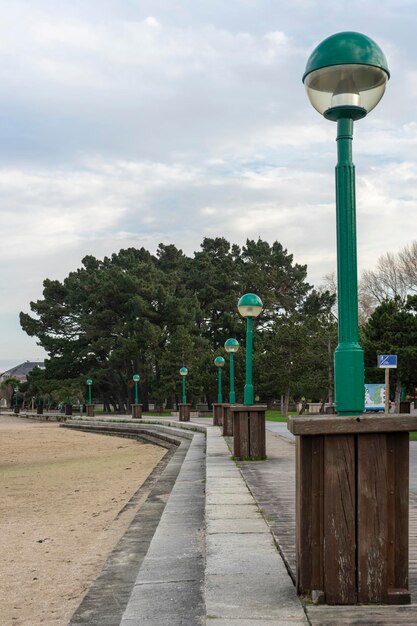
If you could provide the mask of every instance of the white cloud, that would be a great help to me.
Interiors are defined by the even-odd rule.
[[[357,168],[359,267],[371,267],[383,251],[400,249],[413,235],[416,206],[417,119],[414,105],[417,88],[415,41],[416,6],[411,2],[388,0],[384,3],[351,1],[350,6],[303,0],[284,0],[278,3],[241,1],[197,3],[193,0],[129,3],[106,0],[77,3],[14,0],[3,7],[0,29],[0,213],[2,236],[0,252],[0,312],[16,313],[40,294],[43,277],[61,278],[80,265],[81,257],[90,253],[100,257],[131,245],[155,249],[159,242],[173,242],[191,255],[205,236],[224,235],[242,245],[247,237],[281,241],[300,263],[309,263],[310,279],[318,284],[325,273],[335,269],[334,167],[336,160],[336,125],[321,118],[308,103],[301,80],[307,58],[316,43],[341,27],[370,33],[384,48],[393,74],[383,101],[373,113],[355,125],[354,158]]]

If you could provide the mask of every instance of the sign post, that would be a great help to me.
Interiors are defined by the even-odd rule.
[[[378,355],[378,368],[385,368],[385,414],[388,415],[389,411],[389,370],[393,368],[397,368],[397,355]]]

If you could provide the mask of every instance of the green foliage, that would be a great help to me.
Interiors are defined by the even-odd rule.
[[[408,296],[405,300],[399,297],[385,300],[375,310],[364,327],[362,341],[365,354],[366,382],[384,382],[384,370],[376,367],[377,355],[382,354],[396,354],[398,358],[398,368],[391,371],[391,380],[396,386],[396,395],[398,396],[402,384],[415,385],[417,381],[417,296]]]
[[[227,395],[229,358],[223,350],[225,340],[234,336],[242,347],[235,356],[237,401],[241,400],[244,385],[245,341],[245,321],[237,314],[237,301],[244,292],[259,293],[265,305],[264,313],[256,320],[254,378],[255,389],[263,398],[276,397],[282,393],[322,395],[327,383],[328,340],[334,329],[329,320],[330,294],[315,294],[306,281],[306,266],[298,265],[280,243],[248,240],[242,248],[221,238],[205,238],[199,251],[189,258],[173,245],[160,245],[155,256],[144,249],[128,248],[101,260],[86,255],[81,267],[61,281],[44,280],[43,299],[30,303],[32,314],[20,313],[21,326],[31,336],[36,336],[49,355],[45,371],[29,376],[30,393],[59,400],[87,398],[86,378],[93,378],[92,396],[103,400],[106,409],[125,410],[134,397],[133,373],[140,373],[139,399],[146,411],[150,397],[160,408],[165,401],[169,409],[181,396],[180,366],[187,366],[187,400],[204,399],[210,403],[215,400],[217,373],[212,359],[220,354],[226,358],[223,395]]]

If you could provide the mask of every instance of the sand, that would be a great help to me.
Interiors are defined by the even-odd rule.
[[[90,585],[99,572],[111,550],[130,523],[140,505],[120,512],[165,453],[165,449],[128,439],[71,431],[54,424],[31,422],[19,418],[0,416],[0,625],[7,626],[67,625]]]

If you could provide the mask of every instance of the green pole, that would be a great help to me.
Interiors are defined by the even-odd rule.
[[[186,385],[185,376],[182,376],[182,403],[185,404],[186,404]]]
[[[254,394],[252,380],[252,369],[253,347],[253,334],[252,330],[253,326],[253,317],[247,317],[246,349],[246,383],[244,389],[244,405],[252,405],[254,402]]]
[[[230,354],[230,385],[229,400],[230,404],[235,404],[235,399],[234,378],[234,354],[232,351]]]
[[[220,403],[221,404],[223,402],[222,397],[222,367],[217,367],[218,371],[218,403]]]
[[[352,157],[353,119],[342,118],[337,121],[337,137],[338,159],[336,167],[336,200],[338,297],[338,333],[339,343],[334,355],[335,377],[335,399],[337,412],[341,415],[360,415],[364,409],[364,353],[359,343],[358,322],[357,261],[356,240],[355,172]]]
[[[138,382],[135,382],[135,404],[137,404],[139,403],[138,388]]]
[[[89,403],[91,406],[92,402],[91,386],[91,385],[92,384],[88,385],[89,397]]]

